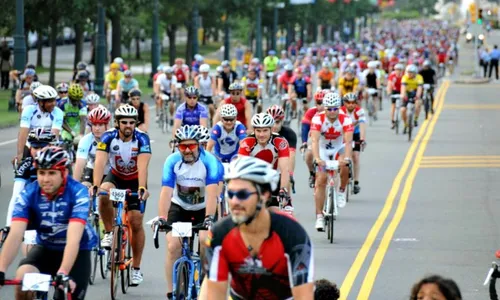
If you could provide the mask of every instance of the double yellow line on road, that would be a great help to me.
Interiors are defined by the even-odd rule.
[[[420,168],[500,168],[500,156],[494,156],[492,155],[488,156],[484,155],[485,156],[429,156],[423,157]]]
[[[364,280],[357,299],[365,300],[369,298],[377,274],[388,248],[393,235],[403,216],[410,193],[412,184],[421,161],[429,139],[433,131],[438,118],[442,110],[446,92],[449,86],[449,82],[445,81],[440,88],[436,97],[436,107],[435,114],[431,119],[424,121],[403,162],[403,164],[394,181],[383,208],[358,253],[341,286],[341,299],[347,299],[356,278],[372,247],[383,225],[387,219],[391,211],[400,188],[403,179],[409,168],[418,146],[420,144],[414,163],[407,177],[401,197],[395,213],[385,233],[372,261]]]

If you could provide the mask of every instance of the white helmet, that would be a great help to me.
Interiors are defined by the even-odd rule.
[[[202,64],[199,69],[200,72],[209,72],[210,70],[210,66],[207,64]]]
[[[375,61],[369,61],[367,65],[368,68],[373,68],[373,69],[377,68],[377,62]]]
[[[416,73],[418,72],[418,68],[415,65],[411,64],[406,67],[406,72],[409,73]]]
[[[330,92],[325,95],[323,99],[323,106],[326,107],[340,107],[341,105],[341,98],[338,93],[334,92]]]
[[[115,112],[115,118],[137,118],[138,116],[138,112],[136,108],[128,104],[127,104],[120,106]]]
[[[237,114],[237,110],[235,106],[232,104],[226,104],[222,105],[220,110],[220,114],[222,118],[227,117],[232,118],[236,118]]]
[[[259,184],[270,184],[272,190],[276,190],[279,178],[279,173],[273,169],[272,165],[258,158],[253,157],[249,156],[240,156],[235,160],[231,161],[228,168],[228,171],[223,178],[227,181],[233,179],[241,179],[250,181]]]
[[[173,73],[173,68],[169,66],[165,66],[163,69],[163,72],[166,73]]]
[[[97,104],[100,102],[100,98],[99,95],[95,94],[96,93],[92,93],[88,95],[87,94],[86,100],[87,104]]]
[[[208,128],[204,126],[200,125],[198,125],[198,131],[199,137],[198,138],[200,143],[205,143],[209,141],[210,139],[210,133]]]
[[[113,62],[118,64],[122,64],[124,62],[122,58],[120,57],[116,57]]]
[[[32,82],[30,86],[30,91],[33,92],[34,90],[42,85],[40,82],[36,81],[34,82]]]
[[[260,113],[253,116],[251,122],[252,120],[252,126],[255,128],[270,128],[275,124],[274,119],[270,114],[264,113]]]
[[[354,60],[354,55],[352,54],[347,54],[345,58],[347,60]]]
[[[331,63],[334,67],[338,62],[337,58],[333,57],[331,59]]]
[[[33,91],[33,95],[39,100],[47,100],[54,99],[58,96],[57,92],[53,87],[46,85],[41,85]]]

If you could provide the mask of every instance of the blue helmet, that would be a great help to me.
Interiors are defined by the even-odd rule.
[[[186,140],[199,140],[200,138],[200,133],[199,129],[197,125],[184,125],[184,126],[177,129],[175,136],[176,141],[179,142]]]

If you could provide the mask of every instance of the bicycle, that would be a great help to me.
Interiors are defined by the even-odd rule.
[[[305,112],[304,105],[308,103],[307,98],[298,98],[297,101],[298,105],[297,110],[297,119],[298,133],[297,133],[300,137],[301,133],[302,121],[302,117]]]
[[[412,133],[414,125],[415,105],[414,100],[416,99],[413,97],[408,99],[406,114],[407,114],[407,122],[408,130],[407,128],[408,137],[408,141],[411,141]]]
[[[395,120],[394,128],[396,135],[399,133],[399,125],[400,121],[399,119],[400,115],[401,101],[401,95],[399,94],[394,94],[396,95],[392,95],[391,98],[396,100],[395,103],[394,122]]]
[[[221,194],[219,198],[219,209],[221,218],[226,216],[230,214],[229,205],[228,207],[228,202],[225,195],[227,187],[227,184],[225,180],[223,183],[223,188],[221,192]],[[225,174],[227,174],[228,173],[228,169],[229,163],[222,163],[223,167],[224,165]]]
[[[275,72],[267,72],[268,81],[268,86],[267,95],[269,99],[273,98],[277,93],[277,89],[276,78]]]
[[[47,300],[49,291],[51,286],[56,287],[63,284],[62,295],[59,288],[55,288],[53,299],[64,299],[71,300],[72,296],[70,291],[70,287],[69,280],[65,280],[61,282],[55,280],[52,276],[48,274],[32,273],[26,273],[22,280],[10,280],[6,279],[4,282],[4,285],[21,285],[23,291],[30,291],[34,292],[32,300]]]
[[[127,197],[136,197],[140,194],[128,190],[116,189],[110,189],[110,192],[104,191],[99,192],[99,195],[109,196],[109,199],[112,201],[115,208],[115,219],[113,231],[113,240],[111,248],[108,255],[109,259],[111,273],[110,282],[111,299],[113,300],[117,299],[118,279],[121,279],[121,290],[125,295],[129,286],[134,286],[131,282],[131,269],[133,261],[131,246],[132,240],[131,229],[128,221],[126,201]],[[144,201],[140,201],[140,209],[141,213],[144,213]]]
[[[91,261],[92,265],[91,274],[89,280],[89,284],[94,285],[97,270],[97,266],[99,265],[102,278],[106,280],[109,269],[107,262],[109,259],[109,254],[107,258],[103,257],[106,255],[107,251],[103,248],[99,242],[92,250],[92,259]],[[96,191],[94,191],[94,195],[91,202],[91,209],[89,213],[89,217],[88,221],[92,226],[98,235],[100,240],[103,232],[100,227],[100,221],[97,202]]]
[[[157,250],[159,248],[158,233],[161,229],[172,229],[172,237],[179,237],[182,245],[182,252],[181,257],[176,260],[173,266],[172,284],[173,286],[173,299],[196,299],[201,286],[201,280],[202,264],[199,253],[199,238],[198,241],[198,251],[193,250],[194,239],[201,230],[207,230],[206,226],[202,223],[195,225],[189,222],[176,222],[171,225],[165,224],[161,224],[157,219],[152,222],[153,228],[153,233],[154,245]]]
[[[431,97],[432,84],[424,84],[423,87],[423,97],[425,113],[425,118],[427,121],[429,113],[429,112],[433,113],[433,101]]]
[[[377,93],[377,89],[373,88],[369,88],[368,91],[369,97],[368,95],[367,107],[368,111],[369,125],[372,126],[374,119],[376,122],[377,118],[377,115],[375,107],[373,98],[376,93]]]
[[[489,292],[490,300],[499,300],[498,295],[496,289],[496,282],[497,278],[500,278],[500,275],[499,266],[497,262],[493,261],[492,266],[489,271],[488,270],[487,276],[484,282],[483,286],[489,285]],[[498,259],[500,259],[500,252],[499,254],[497,250],[496,257]]]
[[[334,222],[338,216],[337,195],[337,191],[339,179],[340,168],[339,161],[335,160],[325,160],[325,168],[327,172],[327,189],[326,200],[324,204],[322,212],[325,220],[325,225],[327,228],[327,237],[331,243],[333,243],[334,229]]]
[[[284,114],[285,116],[283,121],[283,125],[286,126],[290,126],[290,124],[292,120],[292,111],[291,102],[288,95],[283,95],[281,99],[282,105],[284,108]]]
[[[166,107],[169,100],[169,96],[164,94],[160,95],[161,99],[162,105],[160,109],[160,113],[158,121],[158,125],[159,127],[162,131],[162,133],[166,133],[168,129],[169,114],[166,111]]]

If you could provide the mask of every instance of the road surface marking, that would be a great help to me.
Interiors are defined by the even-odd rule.
[[[490,163],[478,164],[444,164],[424,165],[420,165],[420,168],[500,168],[500,161],[494,164]]]
[[[361,268],[368,255],[370,250],[391,210],[395,199],[398,193],[402,180],[408,169],[418,145],[424,134],[429,123],[428,121],[424,121],[417,135],[411,145],[404,160],[400,170],[394,180],[390,191],[381,212],[368,234],[345,278],[341,287],[341,295],[340,299],[343,300],[347,299],[348,295]],[[442,85],[437,92],[436,103],[438,103],[442,90]]]
[[[439,100],[435,115],[430,119],[430,123],[427,131],[420,145],[412,167],[406,179],[399,203],[393,217],[386,230],[371,263],[364,280],[357,298],[359,300],[369,299],[375,280],[395,232],[405,212],[406,207],[419,166],[438,119],[443,108],[446,92],[449,86],[449,82],[445,81],[443,91]]]
[[[2,146],[10,144],[17,142],[17,139],[12,139],[14,140],[3,141],[5,142],[0,142],[0,146]]]
[[[455,88],[466,88],[471,89],[469,88],[474,87],[474,89],[489,88],[491,88],[500,89],[500,84],[478,84],[474,85],[468,84],[452,84],[452,87]]]
[[[500,156],[496,155],[482,155],[478,156],[474,155],[469,155],[471,156],[427,156],[423,157],[423,160],[446,160],[465,159],[500,159]]]
[[[499,110],[500,108],[500,104],[448,104],[444,106],[445,109],[454,110]]]

